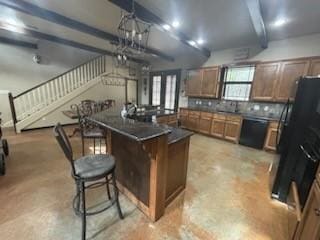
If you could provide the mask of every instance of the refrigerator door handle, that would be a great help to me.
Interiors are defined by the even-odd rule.
[[[311,156],[305,149],[301,144],[300,147],[300,148],[307,157],[312,161],[316,163],[318,160]]]

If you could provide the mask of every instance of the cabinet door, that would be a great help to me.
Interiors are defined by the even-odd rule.
[[[199,127],[199,116],[189,115],[188,120],[188,129],[195,131],[198,131]]]
[[[231,122],[227,121],[225,127],[225,133],[224,135],[225,139],[235,142],[238,142],[239,138],[241,123],[237,122]]]
[[[213,68],[207,68],[203,69],[203,76],[201,86],[201,94],[202,96],[218,98],[218,92],[219,80],[220,72],[219,67],[215,67]]]
[[[319,76],[320,74],[320,58],[316,58],[318,59],[314,59],[311,61],[311,65],[309,71],[309,75],[314,76]]]
[[[212,122],[211,131],[211,135],[222,138],[224,137],[225,127],[225,120],[213,119]]]
[[[318,185],[315,181],[309,194],[309,196],[306,204],[304,208],[301,221],[298,227],[297,232],[295,239],[298,240],[319,240],[320,238],[320,189]]]
[[[200,118],[199,127],[199,132],[207,134],[210,134],[211,131],[212,119],[207,117],[202,117]]]
[[[253,83],[252,96],[250,97],[254,100],[266,101],[270,101],[273,100],[274,96],[275,87],[279,77],[280,63],[278,62],[276,63],[275,63],[258,64],[256,68]]]
[[[277,136],[277,128],[275,128],[269,127],[268,130],[265,142],[264,149],[267,150],[276,151],[277,139],[276,140]]]
[[[180,115],[180,119],[181,127],[186,128],[188,128],[188,116],[182,115]]]
[[[310,62],[309,60],[299,60],[295,61],[289,61],[281,63],[280,78],[277,85],[276,100],[281,101],[287,101],[287,99],[294,100],[295,95],[296,93],[298,80],[303,76],[307,75],[309,70]]]
[[[186,84],[186,95],[189,96],[200,96],[201,92],[202,71],[202,70],[198,69],[200,70],[189,70]]]

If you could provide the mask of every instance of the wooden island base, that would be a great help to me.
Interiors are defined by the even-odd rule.
[[[179,195],[185,188],[186,184],[189,146],[190,138],[190,134],[178,139],[171,139],[170,134],[163,135],[147,140],[139,142],[134,140],[114,131],[108,130],[107,139],[108,151],[116,158],[116,173],[119,190],[124,194],[146,215],[153,221],[157,221],[164,213],[165,207]]]

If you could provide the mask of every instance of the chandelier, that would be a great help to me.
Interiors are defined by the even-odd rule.
[[[121,14],[121,19],[118,27],[119,47],[118,52],[125,52],[128,48],[132,49],[139,54],[145,51],[146,47],[147,47],[151,24],[144,21],[138,18],[135,13],[135,2],[136,1],[132,0],[132,12],[127,14]],[[127,58],[127,55],[124,56]]]

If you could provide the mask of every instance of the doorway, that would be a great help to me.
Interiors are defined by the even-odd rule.
[[[149,104],[153,106],[159,106],[166,109],[174,110],[176,111],[178,107],[179,95],[180,82],[181,74],[181,69],[177,70],[171,70],[156,72],[150,72],[150,85]]]

